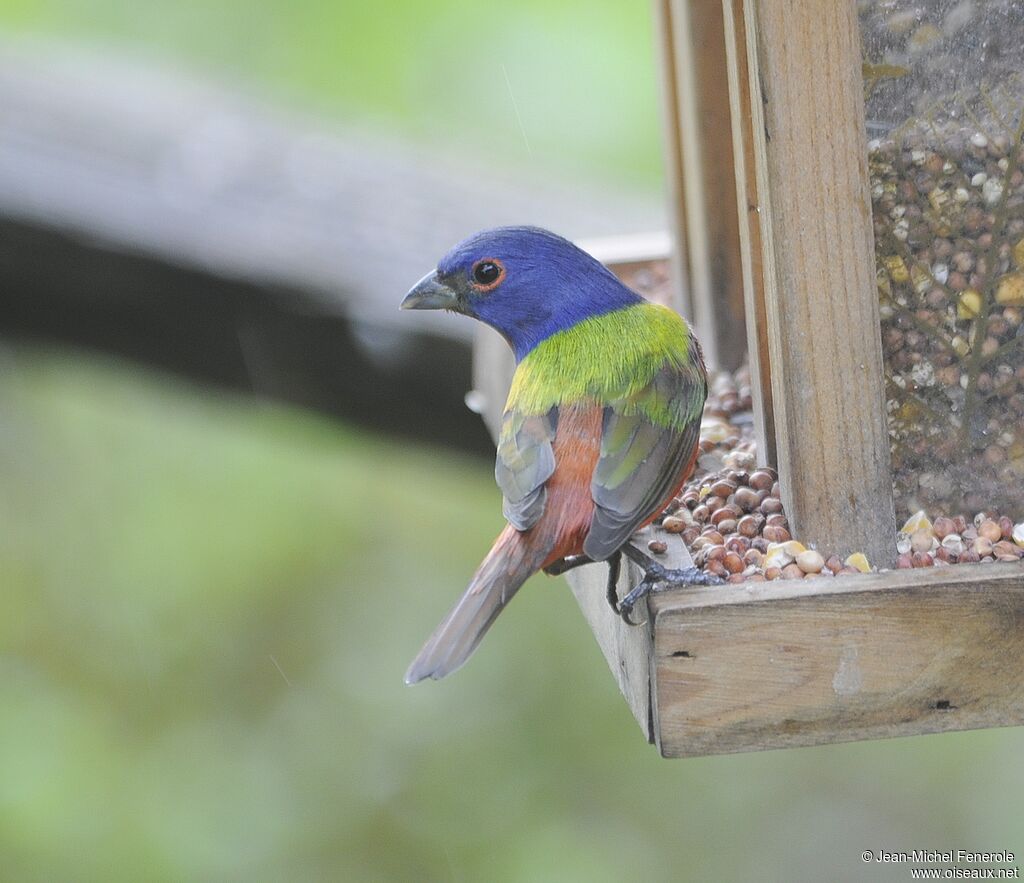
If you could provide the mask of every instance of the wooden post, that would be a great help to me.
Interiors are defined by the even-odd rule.
[[[831,551],[864,551],[874,565],[889,566],[894,559],[894,519],[869,192],[858,23],[853,0],[743,0],[754,160],[778,464],[784,501],[795,535]]]
[[[773,465],[777,463],[775,428],[772,403],[771,374],[768,356],[768,327],[765,304],[758,195],[753,144],[751,98],[742,0],[722,0],[722,5],[732,130],[740,257],[746,318],[748,363],[750,372],[758,463]]]
[[[675,302],[670,305],[688,319],[693,321],[695,313],[691,289],[687,243],[689,239],[686,223],[686,186],[682,172],[683,167],[682,150],[679,135],[680,127],[678,57],[672,20],[672,0],[653,0],[658,59],[661,67],[663,127],[666,173],[669,201],[671,234],[674,246],[670,262]]]
[[[733,167],[733,147],[726,73],[725,41],[721,0],[658,0],[659,28],[664,48],[667,98],[674,103],[668,109],[669,160],[676,234],[688,283],[690,315],[711,366],[732,371],[741,365],[746,355],[745,314]]]

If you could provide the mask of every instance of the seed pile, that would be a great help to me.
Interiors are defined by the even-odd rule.
[[[845,562],[835,556],[825,559],[820,553],[793,540],[779,494],[779,485],[774,471],[766,467],[752,471],[727,469],[692,483],[684,490],[671,514],[664,518],[662,525],[666,531],[681,534],[693,553],[696,566],[732,582],[757,581],[864,572],[869,568],[862,556],[852,556]]]
[[[946,564],[973,563],[985,561],[1014,561],[1024,558],[1024,522],[1015,525],[1012,519],[994,512],[981,512],[971,520],[962,515],[936,518],[933,524],[922,511],[912,516],[904,525],[897,538],[897,568],[923,567]]]
[[[1019,0],[920,2],[916,0],[859,0],[871,191],[889,425],[897,509],[973,513],[993,506],[1007,511],[1024,504],[1020,488],[1024,477],[1024,164],[1021,159],[1024,124],[1024,21]]]
[[[852,554],[845,559],[806,547],[793,538],[781,499],[776,471],[757,466],[750,411],[749,374],[743,368],[734,376],[724,372],[712,376],[709,398],[705,405],[697,472],[665,512],[661,524],[667,532],[680,534],[691,550],[696,565],[732,583],[769,580],[845,576],[874,570],[863,554]],[[963,516],[937,518],[932,524],[922,512],[912,517],[897,535],[894,550],[898,567],[944,566],[961,563],[1024,559],[1024,521],[1016,525],[1010,518],[989,510],[969,519]],[[649,549],[657,555],[666,552],[665,544],[655,539]]]
[[[793,539],[780,496],[780,489],[775,470],[766,467],[758,468],[751,411],[752,402],[749,371],[743,367],[734,374],[719,372],[711,374],[709,394],[704,410],[697,472],[667,509],[661,525],[667,532],[681,534],[694,556],[695,565],[730,582],[757,581],[864,572],[870,569],[864,555],[851,556],[845,562],[836,556],[827,558]],[[664,549],[651,548],[657,554]]]
[[[896,136],[871,142],[869,159],[890,437],[897,506],[912,510],[976,511],[992,506],[1007,509],[1021,504],[1021,483],[1024,478],[1024,171],[1021,167],[1021,132],[992,134],[994,128],[951,121],[912,128]]]

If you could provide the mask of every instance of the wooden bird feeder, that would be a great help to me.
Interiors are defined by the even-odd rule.
[[[759,460],[776,467],[792,532],[806,544],[840,554],[861,550],[882,572],[845,578],[763,582],[665,592],[650,598],[647,625],[629,628],[611,614],[604,597],[604,567],[585,567],[566,576],[639,725],[665,757],[724,753],[1024,723],[1024,562],[894,570],[896,523],[918,507],[971,513],[994,504],[1021,522],[1024,512],[1024,166],[1021,135],[1024,88],[1012,71],[1023,69],[1024,11],[1009,1],[951,7],[935,0],[902,3],[843,0],[657,0],[675,248],[657,240],[598,254],[618,271],[672,253],[673,305],[694,323],[711,365],[730,370],[749,360]],[[496,428],[513,364],[502,340],[482,331],[476,347],[477,384],[492,431]],[[689,555],[679,536],[667,536],[672,564]],[[635,584],[639,574],[629,568],[619,589]]]

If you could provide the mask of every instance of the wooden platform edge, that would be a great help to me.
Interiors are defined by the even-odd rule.
[[[655,717],[652,690],[652,674],[654,670],[654,617],[648,608],[645,622],[635,626],[626,625],[611,609],[606,598],[607,570],[604,565],[591,565],[565,575],[578,604],[629,707],[649,742],[656,742]],[[656,539],[666,543],[666,552],[658,557],[659,562],[670,568],[687,568],[693,565],[689,551],[679,535],[671,534],[652,526],[633,536],[632,544],[646,553],[649,540]],[[618,593],[620,598],[638,584],[642,577],[640,570],[630,562],[624,562],[618,585]],[[637,617],[642,618],[645,612],[638,608]]]
[[[672,592],[654,597],[649,605],[655,622],[652,664],[654,727],[658,748],[664,757],[689,757],[1024,724],[1024,563],[969,566],[951,573],[949,568],[904,571],[829,580],[820,579]]]
[[[599,566],[590,566],[565,575],[580,609],[630,710],[648,742],[655,743],[651,672],[653,668],[653,632],[650,622],[634,627],[628,626],[612,612],[606,600],[606,568]],[[640,580],[634,566],[623,567],[619,583],[620,597]]]

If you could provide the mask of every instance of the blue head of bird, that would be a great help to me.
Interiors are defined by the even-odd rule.
[[[441,259],[436,269],[419,281],[406,296],[401,305],[403,309],[443,309],[473,317],[497,329],[511,345],[518,361],[543,340],[582,321],[641,301],[638,295],[628,289],[601,263],[568,240],[536,227],[504,227],[482,231],[457,244]]]

